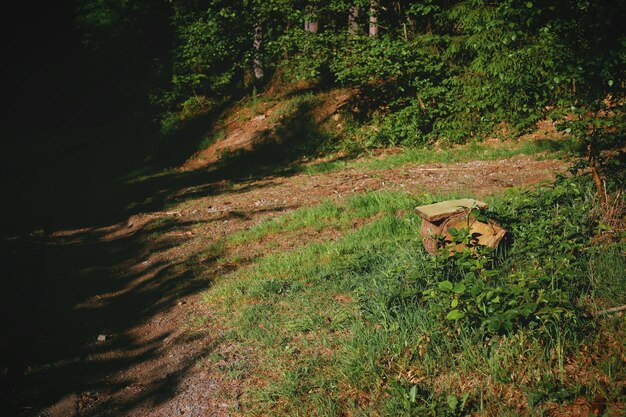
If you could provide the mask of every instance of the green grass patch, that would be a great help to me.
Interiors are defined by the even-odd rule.
[[[432,148],[405,148],[399,153],[387,155],[379,158],[366,158],[349,161],[345,160],[328,161],[301,167],[302,171],[312,175],[325,173],[343,169],[352,168],[362,170],[382,170],[396,168],[408,164],[447,163],[454,163],[475,160],[493,160],[504,159],[519,155],[532,155],[538,158],[552,158],[561,157],[572,152],[577,145],[572,141],[566,140],[555,141],[551,140],[541,140],[537,141],[509,142],[496,145],[480,143],[473,143],[448,149],[433,150]]]
[[[307,227],[312,227],[318,229],[340,224],[346,220],[342,209],[336,204],[328,200],[317,206],[309,208],[301,208],[290,214],[274,219],[265,220],[248,230],[242,231],[235,234],[229,239],[229,243],[236,245],[241,244],[260,239],[270,234],[301,229]]]
[[[610,306],[625,299],[623,243],[594,248],[590,242],[598,226],[591,213],[594,202],[590,184],[576,177],[533,192],[515,190],[489,199],[491,216],[508,229],[512,237],[498,253],[465,252],[452,257],[432,257],[424,252],[419,236],[420,218],[405,209],[434,200],[429,196],[417,197],[401,193],[377,192],[354,196],[340,205],[329,202],[276,219],[248,237],[257,237],[269,228],[278,231],[322,221],[331,224],[347,216],[373,219],[335,242],[312,243],[294,252],[271,254],[219,281],[203,295],[222,323],[231,329],[230,339],[254,352],[247,363],[244,415],[419,415],[460,416],[476,412],[488,415],[538,415],[559,404],[602,397],[609,409],[625,399],[620,383],[626,375],[626,367],[621,358],[626,351],[626,328],[623,318],[612,316],[594,317],[595,305]]]
[[[327,199],[317,206],[301,208],[289,214],[273,219],[266,220],[247,230],[239,232],[230,237],[228,241],[230,245],[238,245],[261,239],[269,235],[309,228],[320,230],[331,227],[342,229],[356,219],[366,219],[379,214],[388,214],[403,210],[412,210],[423,201],[434,201],[435,197],[428,195],[416,197],[406,193],[391,191],[374,191],[353,195],[343,202],[334,202]]]

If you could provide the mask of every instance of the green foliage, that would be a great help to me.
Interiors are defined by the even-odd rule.
[[[519,327],[529,326],[539,334],[548,332],[551,325],[565,322],[574,324],[581,315],[576,295],[589,291],[590,283],[579,278],[585,274],[588,262],[584,252],[597,226],[590,216],[593,200],[589,182],[579,179],[573,180],[560,180],[552,188],[525,193],[493,209],[515,241],[504,254],[477,247],[465,249],[450,256],[446,251],[439,258],[440,274],[447,279],[430,284],[421,293],[423,302],[436,314],[448,321],[452,327],[480,328],[485,335],[510,332]],[[454,243],[469,244],[472,238],[467,229],[450,230]]]
[[[625,2],[584,2],[561,0],[556,2],[507,0],[499,2],[430,0],[425,2],[378,2],[379,37],[367,36],[370,1],[329,0],[325,1],[249,0],[235,3],[222,0],[174,1],[153,10],[147,3],[112,0],[90,0],[80,5],[78,17],[88,45],[102,57],[138,69],[140,62],[155,69],[142,85],[166,112],[204,106],[235,95],[252,86],[261,87],[278,67],[291,79],[315,80],[327,85],[354,85],[362,89],[356,119],[372,127],[368,144],[375,146],[424,144],[436,140],[464,142],[471,138],[484,138],[505,122],[511,132],[525,131],[549,112],[554,116],[572,109],[581,115],[598,114],[598,105],[611,93],[614,103],[622,103],[626,78],[626,39],[620,27],[626,15]],[[157,49],[150,35],[166,22],[163,32],[170,34]],[[356,30],[348,29],[348,13],[354,5],[360,7]],[[253,61],[264,68],[265,80],[253,80]],[[316,34],[303,29],[305,21],[317,20],[319,28]],[[587,129],[563,127],[583,137]],[[142,28],[141,35],[133,35],[136,27]],[[151,47],[139,50],[144,42]]]
[[[204,7],[197,5],[191,6],[184,3],[175,3],[174,7],[173,24],[175,32],[175,42],[172,59],[172,90],[164,95],[166,103],[179,103],[191,97],[197,104],[206,97],[220,98],[228,95],[239,79],[244,69],[242,65],[246,49],[244,45],[249,41],[248,36],[249,29],[245,22],[238,18],[243,12],[243,8],[238,5],[214,0]]]

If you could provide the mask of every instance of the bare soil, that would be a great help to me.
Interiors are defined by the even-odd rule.
[[[274,113],[281,111],[285,103],[279,101],[278,103],[260,104],[256,114],[250,114],[251,110],[247,107],[235,106],[231,111],[224,115],[224,124],[228,132],[225,138],[214,143],[205,149],[199,152],[183,164],[181,170],[186,171],[207,167],[219,161],[225,153],[241,151],[252,151],[257,145],[273,141],[277,143],[281,142],[280,136],[275,134],[275,129],[287,115],[280,115],[273,118]],[[337,110],[346,105],[357,91],[353,89],[339,89],[317,95],[319,103],[308,111],[307,116],[317,124],[322,125],[330,121],[332,116],[339,117]]]

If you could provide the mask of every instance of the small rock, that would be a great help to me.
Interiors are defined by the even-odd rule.
[[[102,342],[106,341],[107,337],[106,335],[99,335],[98,334],[97,341]]]

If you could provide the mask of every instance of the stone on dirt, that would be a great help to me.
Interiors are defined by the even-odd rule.
[[[416,208],[417,213],[423,218],[420,233],[426,250],[433,255],[445,248],[451,255],[457,252],[462,251],[466,248],[472,248],[478,245],[495,249],[506,234],[506,230],[492,220],[480,221],[472,214],[472,209],[484,210],[488,207],[486,203],[472,199],[463,199],[459,200],[450,200],[434,204],[422,206]],[[469,244],[456,243],[449,229],[463,229],[465,228],[470,230],[472,238]]]
[[[421,217],[430,222],[434,222],[445,219],[455,214],[464,212],[473,208],[477,208],[481,210],[487,209],[488,205],[485,203],[477,200],[466,198],[468,199],[449,200],[433,204],[416,207],[416,211]]]

